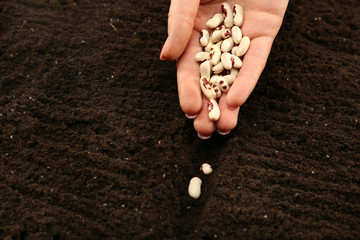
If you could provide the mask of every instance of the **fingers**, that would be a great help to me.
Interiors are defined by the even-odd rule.
[[[180,105],[183,111],[189,116],[193,116],[199,113],[202,106],[202,100],[200,87],[199,80],[200,82],[199,63],[194,60],[194,57],[197,52],[201,51],[201,47],[198,43],[198,39],[199,33],[195,31],[193,32],[188,45],[184,52],[179,59],[177,63],[177,77],[178,89]]]
[[[215,132],[216,128],[215,123],[209,119],[208,114],[208,108],[207,103],[208,105],[208,99],[206,99],[203,95],[202,100],[202,106],[201,110],[198,115],[194,120],[193,125],[194,123],[194,127],[198,134],[200,138],[204,139],[208,138]]]
[[[186,47],[192,33],[193,28],[194,24],[194,20],[199,6],[199,0],[172,0],[170,7],[168,21],[168,37],[164,45],[160,55],[160,59],[165,60],[174,60],[178,58],[183,52]]]
[[[235,81],[229,91],[227,97],[227,101],[228,105],[232,108],[236,108],[242,105],[247,99],[253,90],[266,64],[267,59],[272,45],[273,39],[272,37],[259,37],[251,40],[250,46],[247,52],[244,57],[243,64]]]
[[[198,115],[194,120],[194,127],[198,134],[200,138],[205,139],[209,138],[214,133],[216,129],[220,135],[224,135],[228,134],[232,129],[236,127],[238,118],[239,111],[239,107],[234,109],[228,106],[227,101],[227,95],[225,92],[219,100],[219,106],[221,110],[221,114],[219,119],[216,123],[210,120],[208,114],[208,101],[204,96],[202,99],[202,106],[201,110]]]
[[[219,105],[221,112],[220,118],[219,119],[216,123],[217,130],[220,134],[224,135],[228,133],[234,128],[236,127],[238,121],[239,107],[235,108],[231,108],[227,103],[227,96],[229,96],[225,93],[223,93],[219,101]]]

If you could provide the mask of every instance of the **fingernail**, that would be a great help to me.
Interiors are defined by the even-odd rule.
[[[185,116],[189,119],[193,119],[197,117],[199,115],[197,114],[193,115],[189,115],[185,113]]]
[[[199,133],[198,132],[198,137],[201,139],[205,140],[211,138],[212,135],[206,136],[202,135]]]
[[[165,60],[164,56],[163,55],[163,49],[160,54],[160,60]]]
[[[164,44],[160,54],[160,60],[166,60],[164,56],[164,50],[168,41],[168,38],[167,38]]]
[[[225,132],[218,130],[216,131],[221,135],[227,135],[231,132],[229,131]]]

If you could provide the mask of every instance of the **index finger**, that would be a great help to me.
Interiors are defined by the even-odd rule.
[[[193,30],[189,41],[186,47],[184,52],[178,60],[177,65],[177,80],[180,105],[182,109],[186,114],[191,115],[195,115],[199,113],[201,109],[202,103],[201,93],[199,81],[200,81],[199,63],[195,61],[194,57],[197,52],[201,51],[201,47],[199,43],[199,32]]]

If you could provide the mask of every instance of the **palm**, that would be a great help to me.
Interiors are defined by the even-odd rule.
[[[202,50],[199,41],[199,34],[202,29],[207,29],[205,22],[216,13],[221,12],[220,5],[223,1],[201,1],[195,20],[192,34],[185,50],[178,60],[178,84],[180,103],[184,111],[191,114],[199,113],[194,122],[194,126],[198,133],[209,135],[217,129],[224,131],[230,130],[236,126],[239,110],[239,106],[243,104],[252,91],[264,67],[274,39],[281,25],[283,16],[287,5],[287,0],[257,0],[232,0],[226,1],[232,6],[236,3],[241,5],[244,10],[244,22],[241,28],[244,36],[249,36],[251,40],[251,45],[248,52],[245,57],[237,79],[230,90],[228,94],[223,94],[219,101],[221,112],[221,118],[215,123],[210,121],[207,117],[207,100],[201,94],[199,83],[199,64],[193,60],[195,54]]]
[[[228,3],[232,6],[235,4],[239,4],[243,7],[244,11],[244,15],[246,19],[242,27],[242,30],[247,30],[252,29],[255,31],[250,33],[260,36],[265,36],[265,35],[274,37],[280,27],[286,6],[283,1],[260,0],[256,1],[252,0],[229,0]],[[224,1],[210,0],[201,1],[196,19],[195,18],[194,30],[200,31],[206,27],[205,25],[206,21],[216,13],[220,12],[220,4]]]

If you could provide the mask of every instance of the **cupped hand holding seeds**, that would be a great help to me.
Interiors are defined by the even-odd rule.
[[[236,126],[239,112],[239,108],[246,100],[253,90],[265,66],[274,39],[280,28],[282,20],[289,0],[231,0],[227,1],[205,0],[171,0],[168,22],[168,37],[164,45],[160,55],[160,59],[167,60],[173,60],[178,59],[177,64],[177,77],[180,105],[182,109],[188,117],[194,118],[194,127],[200,138],[209,138],[216,130],[221,134],[226,134]],[[199,63],[194,60],[194,56],[202,50],[199,40],[200,32],[204,29],[213,30],[206,27],[206,22],[217,13],[221,12],[221,3],[226,2],[231,6],[238,4],[243,7],[244,19],[241,28],[243,36],[248,36],[251,40],[250,46],[246,54],[243,59],[243,63],[236,78],[231,88],[227,93],[223,93],[218,101],[221,112],[220,118],[215,122],[210,120],[208,116],[208,100],[202,94],[199,83]]]

